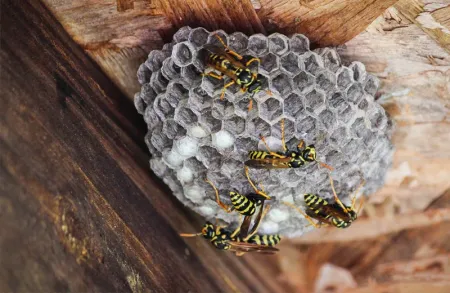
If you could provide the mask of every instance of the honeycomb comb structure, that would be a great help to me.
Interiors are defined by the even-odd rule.
[[[308,144],[315,144],[318,159],[334,167],[332,174],[337,192],[340,198],[349,203],[349,196],[360,184],[363,177],[366,181],[362,191],[368,195],[383,185],[385,175],[392,161],[393,146],[390,141],[392,123],[382,107],[373,100],[380,82],[373,76],[367,73],[363,64],[358,62],[343,67],[335,50],[328,48],[313,51],[309,50],[309,41],[304,35],[296,34],[290,37],[277,33],[267,36],[257,34],[249,37],[239,32],[228,35],[222,31],[209,32],[202,28],[183,27],[175,34],[171,43],[167,44],[161,49],[150,52],[147,61],[140,66],[137,75],[142,88],[135,96],[135,105],[149,126],[145,141],[152,155],[150,162],[151,169],[168,185],[180,201],[209,220],[218,219],[236,225],[239,218],[236,212],[227,214],[216,204],[214,190],[203,179],[208,178],[217,186],[222,201],[229,204],[229,191],[234,190],[244,194],[253,191],[245,178],[243,164],[250,150],[265,149],[259,138],[260,133],[265,136],[270,147],[274,150],[281,150],[280,120],[284,118],[287,148],[295,149],[301,138]],[[295,210],[282,204],[286,200],[304,209],[303,194],[312,192],[331,200],[332,196],[327,170],[319,167],[316,162],[297,169],[260,170],[250,169],[250,175],[254,182],[262,184],[268,194],[275,198],[269,203],[272,207],[260,227],[261,234],[278,233],[287,236],[300,235],[311,228],[306,220]],[[224,101],[219,99],[223,86],[229,80],[219,80],[200,74],[206,70],[204,45],[211,44],[222,46],[214,34],[218,34],[231,49],[242,55],[248,55],[261,58],[259,71],[265,78],[264,87],[270,89],[272,96],[263,90],[254,96],[253,109],[248,113],[248,96],[235,85],[227,88]]]

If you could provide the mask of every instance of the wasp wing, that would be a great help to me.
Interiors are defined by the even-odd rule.
[[[255,252],[269,254],[274,254],[280,250],[272,246],[260,245],[252,243],[240,242],[230,241],[229,243],[231,247],[230,246],[230,250],[238,252]]]
[[[245,165],[252,168],[259,169],[277,169],[290,168],[288,164],[291,160],[291,158],[287,157],[285,158],[279,158],[259,159],[252,159],[245,161]]]

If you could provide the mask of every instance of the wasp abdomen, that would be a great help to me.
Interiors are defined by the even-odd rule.
[[[255,203],[249,200],[247,197],[236,192],[230,192],[230,198],[233,205],[236,210],[241,214],[245,216],[250,216],[254,214],[255,212]]]
[[[274,246],[278,244],[279,243],[281,239],[279,235],[277,234],[273,235],[254,235],[249,238],[246,242],[249,243],[254,243],[260,245],[270,246]]]

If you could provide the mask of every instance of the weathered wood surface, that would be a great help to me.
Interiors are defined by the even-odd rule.
[[[50,9],[76,42],[80,44],[130,99],[139,89],[136,79],[137,68],[146,58],[150,50],[162,47],[164,41],[169,42],[177,29],[186,25],[194,27],[202,26],[210,30],[222,29],[227,32],[241,31],[247,34],[279,32],[288,34],[296,32],[304,33],[317,45],[323,46],[343,44],[361,32],[379,15],[397,0],[371,0],[279,1],[266,0],[258,1],[243,0],[239,1],[229,0],[157,0],[153,1],[143,0],[115,0],[99,1],[83,0],[79,1],[59,0],[42,0]]]
[[[39,1],[2,1],[1,67],[0,159],[0,260],[0,292],[235,292],[286,292],[286,288],[264,275],[265,270],[250,254],[238,259],[230,254],[219,252],[203,239],[182,240],[177,233],[199,231],[201,222],[186,211],[159,181],[149,171],[147,154],[143,140],[146,125],[136,113],[132,104],[70,38],[61,26]]]

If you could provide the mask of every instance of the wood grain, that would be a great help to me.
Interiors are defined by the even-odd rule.
[[[2,264],[0,271],[0,292],[233,292],[235,286],[241,292],[288,292],[276,280],[266,278],[258,267],[246,262],[253,256],[247,255],[240,259],[230,254],[219,252],[203,239],[180,239],[178,232],[198,232],[201,222],[186,211],[174,197],[168,195],[168,189],[149,172],[148,157],[143,139],[146,127],[130,102],[70,38],[61,26],[39,1],[8,1],[2,2],[1,60],[2,68],[1,86],[0,145],[0,195],[0,257]]]
[[[315,45],[319,47],[340,45],[348,41],[360,33],[390,6],[396,2],[396,0],[337,0],[315,1],[294,1],[284,0],[280,1],[266,0],[261,0],[261,10],[258,11],[258,15],[269,33],[274,32],[281,32],[286,34],[299,33],[305,34]]]

